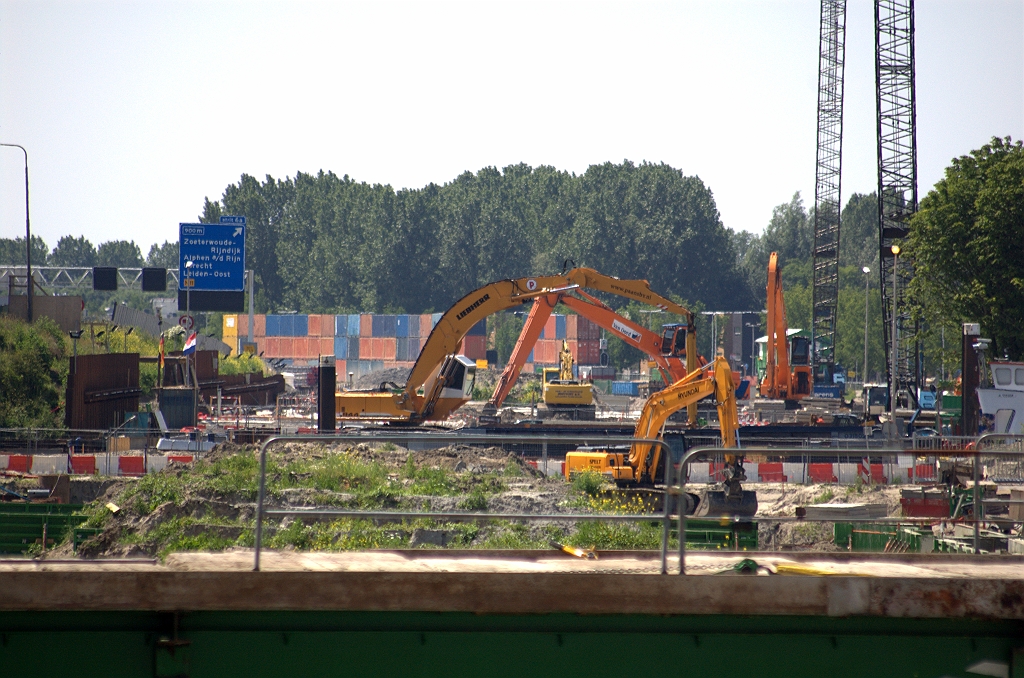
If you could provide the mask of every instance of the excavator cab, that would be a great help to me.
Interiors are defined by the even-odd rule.
[[[661,355],[681,358],[686,356],[686,348],[687,326],[683,324],[676,323],[663,325],[662,330],[663,332],[661,344]]]
[[[811,342],[807,337],[793,336],[789,338],[790,350],[790,365],[792,369],[791,390],[790,397],[805,397],[811,395],[813,384],[810,362],[810,350]]]

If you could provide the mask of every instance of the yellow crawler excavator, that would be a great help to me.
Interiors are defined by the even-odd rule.
[[[578,289],[588,289],[620,296],[658,307],[687,318],[689,327],[693,325],[693,313],[652,291],[646,280],[625,280],[602,274],[592,269],[579,267],[559,274],[497,281],[468,294],[453,305],[439,320],[431,332],[404,385],[385,383],[370,391],[347,391],[336,394],[336,413],[340,421],[385,421],[402,424],[416,424],[426,421],[441,421],[471,399],[476,369],[474,361],[456,354],[459,344],[473,325],[494,313],[521,305],[532,300]],[[691,330],[686,337],[688,361],[697,359],[695,335]]]
[[[691,373],[662,391],[654,394],[645,402],[632,437],[643,439],[662,438],[664,425],[672,413],[713,394],[717,402],[720,428],[724,447],[731,450],[739,447],[738,432],[739,424],[731,368],[724,358],[718,357],[711,363]],[[567,479],[580,472],[597,472],[621,487],[653,486],[667,482],[663,477],[662,447],[648,443],[635,443],[622,451],[610,449],[582,449],[567,453],[563,470]],[[746,480],[742,455],[726,452],[723,489],[706,492],[702,497],[691,496],[690,507],[698,516],[755,515],[757,508],[756,492],[742,490],[741,481]]]

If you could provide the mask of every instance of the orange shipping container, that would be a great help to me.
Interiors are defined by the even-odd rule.
[[[334,355],[334,337],[321,337],[320,342],[319,355]]]
[[[546,340],[552,340],[556,338],[556,330],[557,324],[556,317],[553,313],[548,319],[545,325],[543,335]]]
[[[307,335],[311,337],[319,337],[321,334],[321,316],[316,314],[308,314],[307,331]]]
[[[381,358],[386,361],[395,361],[397,352],[397,338],[382,338],[382,353]]]
[[[422,338],[427,338],[432,330],[432,318],[431,314],[422,314],[420,317],[420,329],[419,336]]]
[[[329,337],[333,338],[335,335],[335,316],[326,314],[321,316],[321,337]]]
[[[262,314],[254,315],[254,337],[262,337],[266,336],[266,316]]]
[[[362,360],[367,360],[372,359],[372,339],[369,337],[360,337],[359,342],[359,358]]]
[[[360,315],[360,337],[372,337],[372,316],[367,314]]]
[[[580,338],[578,332],[578,327],[580,316],[576,315],[566,315],[566,338],[570,340]]]
[[[336,383],[339,388],[345,384],[347,378],[346,365],[346,360],[335,360],[336,376]]]

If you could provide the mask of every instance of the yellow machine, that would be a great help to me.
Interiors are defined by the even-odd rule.
[[[717,402],[720,427],[724,448],[738,448],[738,417],[731,369],[724,357],[717,357],[713,362],[691,373],[664,390],[653,395],[646,401],[634,431],[634,438],[661,439],[665,423],[671,414],[710,395],[714,395]],[[635,443],[622,452],[606,450],[580,450],[567,453],[564,470],[567,479],[580,472],[594,472],[602,474],[621,487],[638,486],[652,486],[658,481],[665,481],[659,476],[662,472],[661,447],[647,443]],[[743,455],[725,454],[725,491],[707,493],[697,511],[702,515],[752,515],[756,510],[756,494],[742,490],[740,483],[746,479],[742,464]]]
[[[587,420],[595,420],[596,410],[593,404],[593,385],[574,378],[573,373],[574,358],[567,343],[564,339],[560,356],[560,368],[543,368],[542,406],[538,405],[538,413],[542,416],[565,414],[574,419]]]
[[[472,326],[494,313],[515,307],[538,298],[574,289],[585,288],[622,296],[643,303],[655,305],[692,319],[690,312],[653,292],[645,280],[623,280],[586,268],[575,268],[561,274],[497,281],[468,294],[451,307],[439,320],[431,332],[404,386],[383,383],[376,389],[364,392],[349,391],[335,394],[338,420],[384,420],[401,423],[417,423],[430,420],[444,420],[454,411],[471,399],[476,371],[475,362],[454,353]],[[696,356],[695,336],[691,333],[687,339],[690,356]]]

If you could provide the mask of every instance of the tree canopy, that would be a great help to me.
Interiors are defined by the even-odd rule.
[[[950,327],[955,333],[961,322],[980,322],[984,336],[993,338],[993,355],[1000,356],[1005,353],[1016,359],[1024,358],[1024,145],[1007,137],[993,139],[981,148],[952,161],[943,177],[920,203],[920,208],[912,219],[908,247],[916,268],[910,292],[920,316],[936,326]]]
[[[257,311],[288,309],[303,312],[423,312],[443,310],[469,290],[498,279],[556,272],[566,263],[591,267],[622,278],[647,278],[659,292],[722,309],[747,309],[754,301],[738,269],[729,230],[722,225],[711,191],[699,180],[664,164],[623,162],[592,166],[582,175],[522,164],[464,173],[449,183],[396,191],[387,185],[361,183],[324,171],[278,180],[268,176],[262,183],[247,175],[226,188],[220,201],[205,200],[202,219],[213,223],[223,214],[245,215],[248,220],[248,259],[257,279]]]
[[[41,318],[31,325],[7,315],[0,315],[0,428],[40,427],[45,428],[58,428],[63,426],[63,391],[67,370],[67,344],[59,327],[50,318]]]

